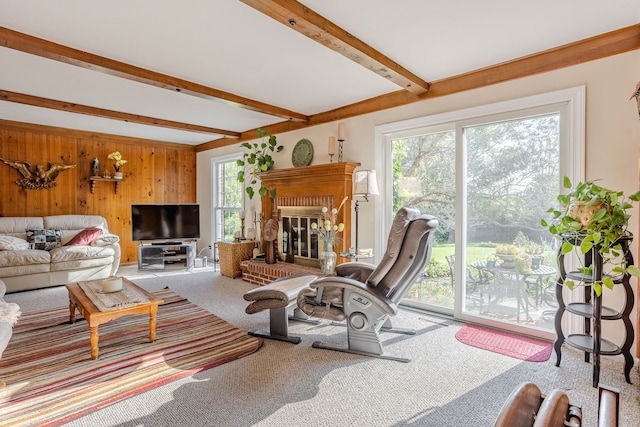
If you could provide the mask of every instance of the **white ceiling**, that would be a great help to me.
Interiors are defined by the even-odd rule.
[[[114,0],[104,1],[68,0],[0,0],[0,26],[67,46],[307,115],[312,115],[399,90],[395,84],[308,38],[237,0]],[[303,4],[392,59],[425,81],[434,81],[496,64],[639,23],[640,19],[640,1],[636,0],[484,0],[347,0],[300,0]],[[41,97],[162,119],[240,132],[280,122],[281,118],[124,79],[6,48],[0,46],[0,89]],[[180,131],[0,101],[0,119],[146,138],[194,145],[217,139],[223,135]]]

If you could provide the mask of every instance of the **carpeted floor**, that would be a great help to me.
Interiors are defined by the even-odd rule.
[[[397,327],[415,327],[419,332],[414,337],[384,333],[382,337],[386,351],[410,355],[413,360],[409,364],[311,348],[312,342],[319,340],[338,345],[346,343],[346,331],[342,327],[291,322],[291,333],[303,337],[299,345],[269,340],[254,354],[209,370],[205,370],[100,409],[66,425],[73,427],[102,426],[215,426],[236,427],[259,426],[466,426],[491,426],[503,403],[518,384],[527,380],[538,384],[545,394],[556,387],[568,393],[571,403],[583,407],[583,426],[596,426],[598,390],[591,387],[591,365],[584,362],[582,353],[564,346],[561,367],[555,367],[555,354],[548,361],[537,363],[523,361],[460,343],[454,336],[463,324],[444,318],[402,310],[392,320]],[[246,303],[241,296],[254,285],[222,277],[211,269],[197,269],[190,273],[138,274],[134,268],[124,268],[122,272],[147,290],[154,291],[167,287],[241,329],[268,329],[269,313],[244,314]],[[622,370],[623,360],[617,357],[602,357],[601,382],[621,389],[620,426],[635,426],[640,416],[640,406],[635,400],[640,395],[638,369],[632,371],[633,385],[626,384]],[[64,287],[9,295],[6,300],[19,303],[24,311],[65,305],[67,296]]]
[[[15,328],[12,338],[0,361],[0,371],[8,385],[0,390],[0,426],[32,426],[57,425],[121,400],[172,381],[253,353],[259,348],[262,342],[167,289],[154,293],[165,301],[159,307],[157,318],[157,339],[152,343],[148,343],[149,327],[149,316],[125,316],[100,326],[100,356],[96,361],[90,358],[89,330],[84,319],[80,318],[73,324],[69,324],[69,307],[23,314]]]

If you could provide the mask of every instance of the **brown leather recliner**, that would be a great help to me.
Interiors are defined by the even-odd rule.
[[[511,394],[503,406],[493,427],[582,427],[582,412],[581,408],[570,403],[567,395],[560,390],[555,389],[545,396],[535,383],[526,382],[519,385]],[[599,390],[598,427],[618,427],[619,399],[619,390],[606,386],[600,385]]]
[[[346,321],[348,330],[348,347],[344,348],[328,346],[320,342],[314,342],[313,347],[334,350],[408,362],[410,358],[385,354],[378,334],[381,329],[393,332],[410,333],[410,331],[391,328],[390,316],[394,316],[398,310],[398,304],[418,277],[422,275],[430,257],[433,232],[438,226],[438,220],[431,215],[423,214],[416,208],[407,207],[399,210],[392,225],[385,254],[378,266],[360,262],[353,262],[339,265],[336,269],[336,276],[327,276],[314,281],[298,295],[297,304],[304,313],[312,317],[329,319],[336,321]]]

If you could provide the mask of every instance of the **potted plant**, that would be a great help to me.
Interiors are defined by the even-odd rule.
[[[525,253],[521,253],[516,255],[515,254],[514,262],[514,266],[517,271],[523,274],[531,273],[532,269],[532,260],[531,256]]]
[[[525,253],[529,255],[531,259],[531,270],[537,270],[540,266],[544,258],[544,246],[540,244],[534,243],[529,243],[525,248]]]
[[[496,249],[495,256],[503,261],[500,267],[509,268],[514,268],[515,256],[523,252],[521,248],[515,245],[511,244],[497,244]]]
[[[118,179],[122,179],[122,173],[120,170],[121,167],[129,161],[122,159],[122,156],[120,152],[116,151],[117,152],[113,152],[108,155],[108,159],[115,160],[114,165],[115,173],[114,178]]]
[[[266,132],[262,129],[257,130],[259,138],[263,138],[261,142],[248,143],[248,141],[240,145],[250,151],[243,153],[243,160],[237,160],[237,165],[242,168],[237,172],[237,178],[240,183],[248,182],[245,190],[251,200],[256,192],[253,187],[260,179],[260,175],[269,171],[273,168],[275,162],[272,157],[273,153],[282,151],[284,147],[282,145],[278,145],[276,136],[271,134],[265,142]],[[261,184],[257,193],[263,198],[267,193],[267,188]],[[271,190],[271,198],[275,197],[275,190]]]
[[[552,214],[554,220],[550,224],[542,218],[541,225],[549,229],[550,233],[562,239],[561,254],[566,255],[576,248],[584,255],[594,248],[603,258],[603,265],[608,267],[608,272],[592,284],[597,295],[601,295],[603,285],[610,289],[615,285],[613,275],[630,274],[640,278],[640,269],[632,265],[626,265],[621,239],[631,235],[628,229],[630,215],[626,211],[632,207],[631,201],[640,201],[640,190],[627,198],[622,191],[614,191],[603,187],[592,181],[578,183],[569,193],[558,195],[557,199],[562,205],[561,209],[551,208],[547,211]],[[578,270],[582,275],[593,277],[593,266],[582,265]],[[563,184],[565,189],[572,189],[572,182],[565,175]],[[576,284],[574,280],[568,279],[563,283],[572,290]]]

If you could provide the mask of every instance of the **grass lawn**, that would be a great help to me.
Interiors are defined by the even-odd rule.
[[[467,246],[467,263],[469,264],[473,262],[486,260],[491,255],[495,253],[495,247]],[[432,249],[432,259],[447,264],[445,256],[453,255],[455,251],[455,246],[452,242],[451,244],[435,244]]]
[[[468,245],[467,248],[467,264],[479,261],[484,261],[489,257],[495,253],[495,247],[478,246]],[[449,244],[435,244],[432,249],[431,259],[444,264],[444,265],[448,265],[445,257],[454,254],[455,250],[455,244],[451,243]],[[554,251],[546,250],[544,254],[545,258],[544,264],[550,266],[555,267],[555,259],[556,255]]]

